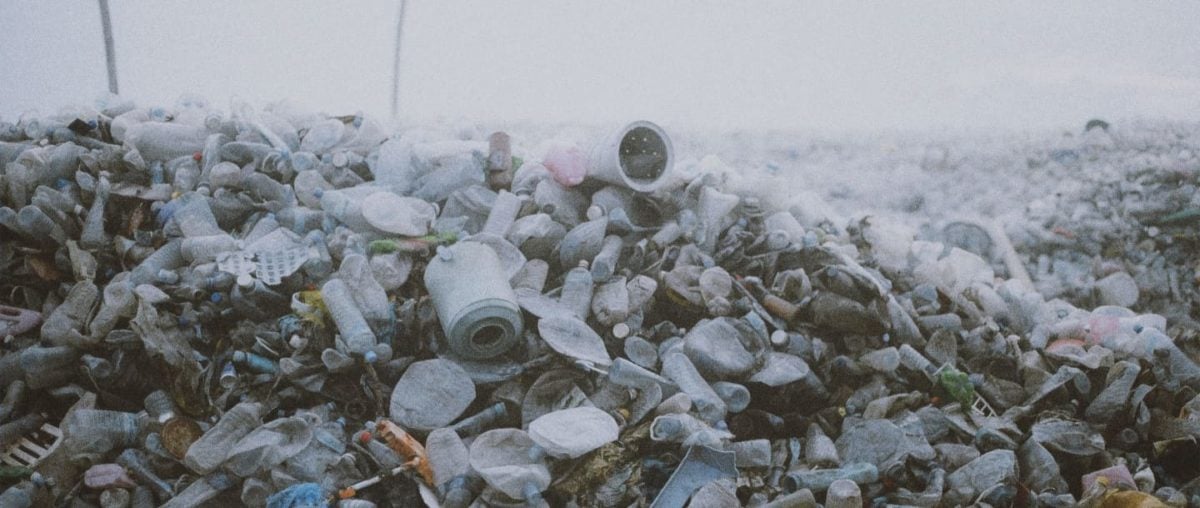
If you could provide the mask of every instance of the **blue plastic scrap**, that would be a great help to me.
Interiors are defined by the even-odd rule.
[[[324,508],[328,506],[319,485],[315,483],[300,483],[287,488],[270,496],[267,501],[267,508]]]

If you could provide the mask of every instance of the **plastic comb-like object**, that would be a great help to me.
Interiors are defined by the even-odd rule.
[[[0,464],[31,468],[36,466],[59,446],[63,439],[61,429],[51,424],[45,423],[38,429],[22,437],[3,451],[0,455]]]

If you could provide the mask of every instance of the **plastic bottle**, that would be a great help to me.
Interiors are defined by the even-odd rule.
[[[805,451],[804,459],[809,465],[823,467],[835,467],[840,464],[840,459],[835,445],[831,439],[825,435],[819,425],[813,423],[808,426],[806,437],[807,443]]]
[[[123,466],[136,478],[151,489],[159,500],[165,500],[170,498],[172,494],[172,487],[155,473],[149,464],[147,457],[141,450],[134,448],[127,448],[118,457],[116,462]]]
[[[362,355],[372,350],[376,345],[376,338],[361,312],[355,304],[350,292],[345,282],[339,279],[331,279],[322,286],[321,293],[322,299],[337,327],[342,339],[352,353]]]
[[[827,493],[825,506],[828,508],[860,508],[863,504],[862,493],[857,483],[849,479],[840,479],[831,483]]]
[[[109,243],[109,238],[104,229],[104,217],[111,186],[109,180],[102,175],[97,183],[92,204],[88,212],[80,238],[80,245],[87,249],[93,250],[102,248]]]
[[[181,156],[186,156],[203,149],[208,132],[205,128],[185,124],[158,122],[142,122],[127,128],[124,134],[124,140],[126,144],[137,149],[144,159],[148,161],[166,161]]]
[[[341,141],[346,133],[345,125],[341,120],[333,119],[326,119],[310,126],[301,141],[299,147],[300,151],[318,154],[326,153]]]
[[[67,233],[46,214],[41,208],[34,205],[26,205],[17,214],[17,223],[21,233],[45,246],[58,245],[63,245],[68,239]]]
[[[136,414],[116,411],[85,409],[73,411],[72,416],[62,423],[64,436],[75,444],[81,452],[104,453],[114,449],[125,448],[137,444],[142,427]]]
[[[94,341],[82,333],[86,322],[99,297],[99,290],[91,280],[82,280],[73,286],[62,303],[46,319],[41,329],[42,339],[55,346],[68,346],[83,347],[92,345]]]
[[[523,203],[520,197],[505,190],[500,190],[484,225],[480,233],[482,233],[505,237],[515,221]]]
[[[356,253],[344,256],[338,271],[338,277],[345,281],[348,287],[354,287],[352,294],[356,305],[361,310],[362,314],[378,337],[382,337],[384,343],[390,344],[394,331],[396,318],[394,308],[389,300],[386,292],[373,275],[370,264],[365,256]]]
[[[713,390],[722,400],[726,405],[729,411],[733,413],[738,413],[746,409],[751,401],[751,396],[749,390],[743,385],[735,383],[723,381],[719,381],[712,384]]]
[[[592,275],[588,268],[588,261],[580,261],[576,267],[566,273],[559,301],[564,307],[570,310],[581,319],[586,319],[589,315],[594,286]]]
[[[322,194],[335,188],[317,170],[306,170],[299,172],[293,180],[292,185],[296,196],[300,203],[309,208],[320,208],[320,197],[316,194]]]
[[[663,364],[662,371],[664,376],[678,385],[680,390],[689,395],[698,412],[706,421],[713,422],[722,420],[725,416],[727,408],[724,402],[704,379],[686,355],[676,350],[667,353],[662,359]]]
[[[527,289],[539,293],[543,291],[549,272],[549,265],[545,260],[533,258],[528,260],[510,281],[514,290]]]
[[[562,267],[577,265],[581,261],[588,261],[594,259],[601,251],[604,245],[608,222],[606,216],[582,223],[573,228],[563,237],[559,247],[559,260]]]
[[[357,231],[369,231],[374,230],[363,216],[361,204],[371,193],[379,190],[359,187],[345,189],[325,190],[317,189],[313,191],[313,195],[320,199],[320,208],[351,229]]]
[[[450,427],[459,437],[469,437],[477,435],[506,420],[511,416],[507,405],[503,402],[497,402],[475,414],[464,418]]]
[[[189,448],[183,462],[192,471],[202,474],[211,473],[224,462],[226,455],[235,443],[260,425],[263,408],[262,404],[255,402],[244,402],[236,405],[223,415],[219,421]]]
[[[606,282],[615,274],[620,258],[623,243],[621,237],[614,235],[609,235],[604,238],[602,246],[600,250],[593,259],[591,266],[592,276],[595,282]]]
[[[165,503],[159,508],[183,508],[200,506],[211,500],[236,485],[236,478],[223,472],[218,472],[198,479],[192,483],[185,489]]]
[[[867,463],[853,463],[840,468],[806,471],[796,471],[785,474],[783,485],[786,491],[792,492],[802,489],[809,489],[815,492],[821,492],[827,490],[835,481],[845,479],[856,483],[869,484],[878,481],[879,477],[878,469],[874,465]]]
[[[486,182],[491,190],[499,191],[510,187],[513,180],[514,167],[513,157],[511,153],[511,141],[509,135],[503,132],[494,132],[489,137],[489,150],[486,167],[487,171]]]

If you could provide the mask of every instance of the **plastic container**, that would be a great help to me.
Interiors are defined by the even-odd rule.
[[[438,253],[429,263],[426,269],[424,279],[451,350],[465,358],[476,359],[492,358],[504,353],[517,343],[523,328],[523,319],[513,290],[495,252],[488,246],[473,242],[462,242],[449,247],[438,248]]]
[[[648,121],[636,121],[614,132],[603,141],[592,148],[587,161],[588,177],[623,186],[638,192],[648,193],[658,190],[671,179],[674,161],[673,147],[670,139],[662,128]]]

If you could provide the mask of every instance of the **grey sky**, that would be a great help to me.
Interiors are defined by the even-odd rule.
[[[667,124],[715,127],[845,130],[1079,126],[1089,117],[1200,119],[1200,6],[1190,2],[1007,2],[992,4],[945,2],[608,1],[515,0],[503,2],[410,0],[401,85],[402,113],[417,121],[445,118],[602,122],[644,118]],[[232,94],[258,104],[287,97],[331,113],[388,111],[396,1],[111,0],[122,92],[144,103],[171,103],[183,92],[199,93],[224,110]],[[70,102],[90,102],[106,87],[97,3],[91,0],[35,1],[5,0],[0,3],[0,115],[10,120],[27,108],[49,113]]]

